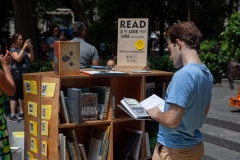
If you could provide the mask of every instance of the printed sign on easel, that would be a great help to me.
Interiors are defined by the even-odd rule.
[[[118,21],[118,37],[117,58],[117,65],[120,66],[147,66],[147,59],[148,29],[148,18],[126,18],[128,19],[123,18],[119,18]]]

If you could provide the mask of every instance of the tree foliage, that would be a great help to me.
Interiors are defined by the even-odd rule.
[[[234,14],[229,18],[227,26],[227,30],[225,31],[221,34],[222,42],[221,50],[220,54],[222,54],[232,58],[233,59],[237,60],[239,63],[240,59],[240,27],[239,29],[240,21],[240,12]]]

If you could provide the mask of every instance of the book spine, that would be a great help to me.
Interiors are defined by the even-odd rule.
[[[84,146],[83,144],[78,144],[79,149],[81,153],[82,160],[87,160],[87,156],[85,151]]]
[[[69,111],[72,118],[72,122],[77,124],[78,125],[82,124],[81,123],[81,109],[80,102],[81,90],[79,89],[72,88],[68,88],[67,93],[68,91],[68,99]]]
[[[106,120],[108,117],[109,101],[110,95],[110,87],[106,87],[106,95],[104,105],[103,115],[103,119]]]
[[[112,119],[115,119],[115,95],[113,95],[112,98]]]
[[[64,109],[59,112],[64,112],[63,115],[66,122],[69,123],[69,114],[67,110],[67,107],[64,95],[64,92],[62,91],[60,91],[60,96],[62,108],[62,109]]]

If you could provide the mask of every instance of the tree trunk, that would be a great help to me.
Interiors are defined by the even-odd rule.
[[[36,32],[33,18],[32,9],[32,1],[30,0],[12,0],[13,6],[14,15],[15,29],[15,33],[19,33],[23,34],[24,41],[25,40],[29,38],[31,39],[31,42],[34,48],[34,57],[35,61],[38,60],[39,60],[38,47],[36,39]]]
[[[197,0],[188,0],[188,21],[191,21],[195,23],[196,25],[197,21]]]
[[[70,1],[72,9],[72,10],[74,14],[74,20],[76,21],[80,21],[84,22],[88,29],[88,22],[86,17],[84,4],[82,1],[83,0],[72,0]]]

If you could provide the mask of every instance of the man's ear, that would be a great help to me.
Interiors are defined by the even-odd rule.
[[[182,42],[178,39],[176,39],[176,43],[180,50],[182,47]]]

